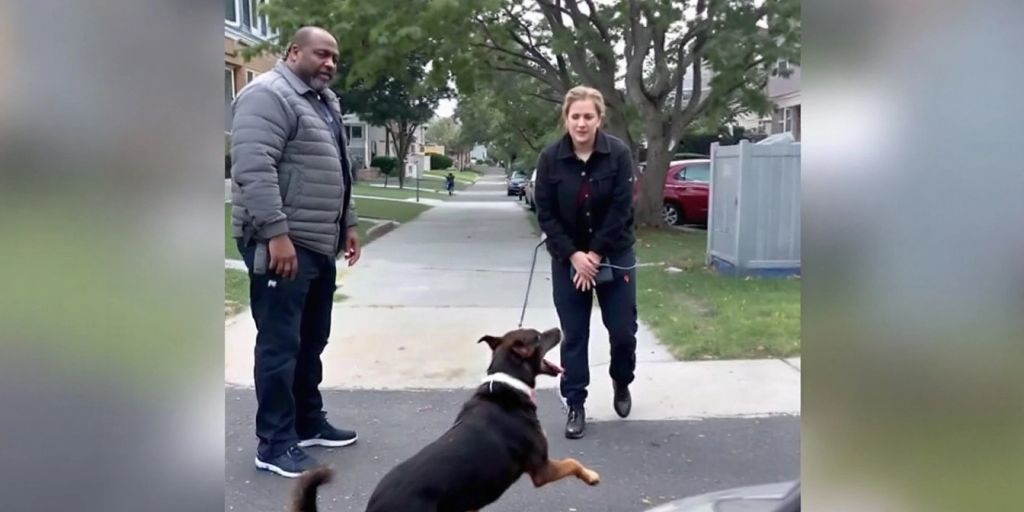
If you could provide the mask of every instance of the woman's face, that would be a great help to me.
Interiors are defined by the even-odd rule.
[[[596,135],[596,132],[601,123],[601,118],[594,102],[589,99],[582,99],[573,102],[570,106],[567,113],[565,122],[567,129],[576,145],[588,145],[593,142]]]

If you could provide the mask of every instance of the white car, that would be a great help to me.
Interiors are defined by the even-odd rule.
[[[769,484],[729,489],[686,498],[657,506],[644,512],[724,512],[728,511],[745,512],[800,512],[800,485],[798,481]]]
[[[535,189],[536,183],[537,171],[535,168],[525,186],[525,201],[531,212],[536,210],[535,197]]]

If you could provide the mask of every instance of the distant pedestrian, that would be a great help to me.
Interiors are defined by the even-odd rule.
[[[453,173],[449,172],[446,178],[446,187],[448,192],[450,196],[453,195],[453,191],[455,187],[455,177]]]

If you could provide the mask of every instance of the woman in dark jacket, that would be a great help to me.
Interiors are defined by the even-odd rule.
[[[562,112],[567,133],[558,141],[545,148],[538,160],[535,197],[539,223],[547,238],[546,245],[552,257],[552,284],[554,301],[564,335],[561,345],[561,363],[565,370],[561,378],[560,391],[569,408],[565,434],[569,438],[582,438],[585,427],[585,403],[589,381],[588,349],[590,320],[593,296],[596,291],[604,325],[608,330],[611,349],[610,373],[614,390],[613,408],[620,417],[627,417],[632,406],[628,385],[634,380],[637,321],[632,192],[633,164],[630,149],[623,141],[600,130],[605,114],[605,105],[600,91],[582,86],[571,89],[566,95]]]

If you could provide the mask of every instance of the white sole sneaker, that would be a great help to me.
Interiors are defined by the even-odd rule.
[[[302,440],[298,441],[298,446],[304,448],[313,446],[330,447],[345,447],[353,444],[358,440],[358,436],[351,439],[338,441],[334,441],[317,438]]]
[[[301,473],[296,473],[287,471],[273,464],[267,463],[260,461],[258,457],[254,459],[256,467],[261,470],[269,471],[284,477],[291,478],[297,478],[301,476]]]

